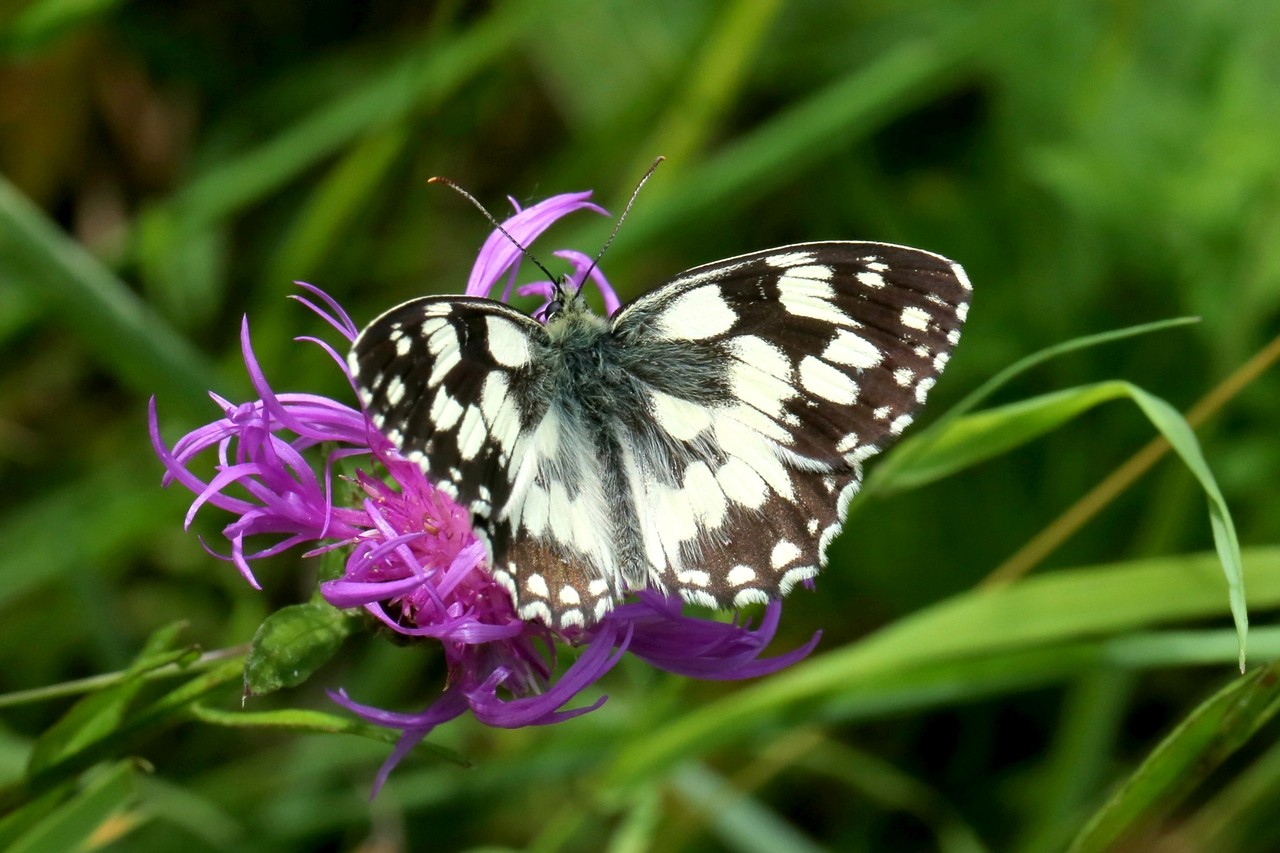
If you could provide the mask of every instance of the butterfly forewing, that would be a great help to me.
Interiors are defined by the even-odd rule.
[[[371,323],[355,341],[348,361],[363,403],[374,425],[393,442],[404,457],[418,464],[431,480],[470,510],[481,537],[490,537],[492,518],[510,499],[510,481],[506,473],[521,437],[544,416],[545,402],[538,399],[535,353],[547,341],[544,329],[530,318],[496,301],[470,298],[425,297],[397,306]]]
[[[500,303],[470,298],[423,298],[395,308],[372,323],[355,342],[349,364],[373,423],[436,482],[471,510],[477,532],[490,546],[493,574],[511,593],[519,614],[562,628],[587,626],[601,617],[630,589],[649,587],[722,608],[775,598],[818,571],[861,479],[861,463],[888,445],[907,426],[948,359],[966,314],[971,288],[959,265],[927,252],[879,243],[832,242],[794,245],[691,269],[620,310],[609,323],[577,314],[545,327]]]

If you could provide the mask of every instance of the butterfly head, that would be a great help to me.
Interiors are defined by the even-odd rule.
[[[593,327],[601,324],[601,318],[590,309],[580,287],[567,275],[563,275],[555,284],[550,301],[538,313],[536,317],[554,338],[570,329],[585,326]]]

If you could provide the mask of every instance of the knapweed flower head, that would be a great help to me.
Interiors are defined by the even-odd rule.
[[[398,634],[439,643],[449,672],[441,693],[420,713],[396,713],[361,705],[341,691],[331,694],[337,702],[370,721],[403,732],[376,781],[375,793],[393,767],[436,726],[469,711],[486,725],[509,728],[556,723],[599,708],[604,698],[580,707],[567,707],[629,652],[660,669],[700,679],[741,679],[772,673],[805,657],[820,638],[779,657],[761,658],[779,623],[781,603],[768,603],[758,627],[736,619],[730,623],[686,615],[679,600],[642,590],[591,626],[567,636],[517,617],[509,594],[489,575],[487,550],[472,529],[468,512],[428,481],[418,465],[403,458],[360,409],[319,395],[274,392],[252,350],[247,317],[240,328],[243,359],[258,399],[238,404],[211,394],[223,416],[183,436],[171,448],[161,439],[154,399],[149,412],[154,449],[166,468],[165,485],[176,482],[195,493],[185,524],[207,505],[230,513],[234,519],[223,528],[228,550],[223,554],[256,589],[254,563],[297,547],[314,556],[340,549],[346,554],[343,575],[321,583],[321,595],[336,608],[360,608]],[[502,283],[501,299],[512,294],[552,296],[549,281],[515,287],[522,254],[511,238],[526,246],[560,217],[580,209],[606,214],[583,193],[557,195],[514,215],[483,245],[466,287],[466,295],[488,297]],[[307,295],[296,297],[351,343],[358,328],[337,302],[312,285],[301,284]],[[604,276],[582,252],[556,252],[574,267],[569,280],[580,288],[588,274],[611,314],[619,302]],[[356,456],[360,464],[351,487],[334,473],[339,463]],[[572,665],[557,667],[557,643],[582,647]],[[352,382],[344,358],[329,343],[310,337],[301,339],[321,346]],[[207,480],[193,472],[193,462],[214,453],[214,474]]]

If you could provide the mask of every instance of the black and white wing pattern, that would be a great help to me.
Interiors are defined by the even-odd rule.
[[[444,490],[470,509],[477,534],[488,541],[494,577],[510,591],[519,615],[563,629],[587,626],[603,617],[630,589],[653,588],[710,606],[735,607],[776,598],[817,573],[861,479],[863,461],[885,448],[907,426],[950,356],[967,313],[971,287],[960,265],[923,251],[880,243],[828,242],[795,245],[738,257],[690,270],[623,308],[609,320],[595,316],[576,295],[545,326],[500,303],[474,298],[427,297],[396,307],[369,325],[354,344],[349,363],[367,411],[377,427]]]

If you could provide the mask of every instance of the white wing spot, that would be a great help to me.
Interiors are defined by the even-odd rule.
[[[538,485],[534,484],[529,488],[524,501],[519,522],[533,537],[541,537],[545,535],[549,522],[549,497],[547,491]]]
[[[739,457],[731,457],[716,471],[716,481],[726,497],[736,503],[756,510],[763,505],[768,495],[768,486],[756,471]]]
[[[855,463],[859,463],[879,453],[881,449],[878,445],[863,445],[852,452],[849,457],[849,461]]]
[[[822,354],[823,359],[834,363],[846,365],[860,369],[868,369],[879,365],[883,359],[883,354],[879,348],[864,338],[841,327]]]
[[[403,399],[406,389],[402,379],[398,376],[393,376],[387,383],[383,393],[387,403],[391,406],[398,406]]]
[[[597,578],[590,581],[588,585],[588,593],[593,596],[598,597],[606,594],[608,590],[608,583],[606,580]]]
[[[857,401],[859,386],[848,376],[826,362],[814,356],[806,356],[799,365],[799,377],[804,388],[811,393],[836,403],[849,406]]]
[[[780,592],[784,595],[790,591],[796,584],[813,577],[817,574],[817,569],[812,566],[805,566],[792,569],[784,574],[779,583]]]
[[[886,286],[886,282],[882,275],[877,271],[864,271],[858,273],[856,277],[860,283],[868,287],[879,289]]]
[[[511,594],[515,594],[517,590],[514,580],[514,574],[516,571],[516,564],[510,561],[506,570],[496,567],[491,571],[496,582]]]
[[[890,426],[890,433],[894,435],[898,435],[908,426],[912,423],[913,419],[912,415],[904,414],[895,419]]]
[[[680,590],[680,594],[687,602],[708,607],[715,608],[720,606],[719,602],[711,594],[699,589],[692,589],[687,587]]]
[[[499,365],[510,368],[519,368],[525,366],[532,359],[527,335],[510,320],[491,314],[486,316],[487,338],[489,353]]]
[[[927,377],[918,384],[915,389],[915,396],[918,403],[924,403],[928,393],[934,385],[937,380],[933,377]]]
[[[650,490],[652,505],[651,510],[655,518],[656,527],[661,532],[664,546],[674,546],[676,543],[695,540],[699,532],[690,496],[682,489],[655,483]]]
[[[548,585],[542,575],[538,573],[531,573],[526,579],[525,585],[527,590],[534,595],[546,599],[550,597]]]
[[[705,528],[717,529],[724,521],[728,508],[724,493],[706,462],[700,460],[692,463],[685,469],[683,480],[684,492],[688,496],[691,508]]]
[[[461,362],[461,350],[455,347],[447,350],[438,357],[428,378],[428,384],[432,386],[439,385],[445,375]]]
[[[443,388],[438,390],[433,400],[430,416],[433,423],[438,431],[444,431],[451,430],[457,423],[463,413],[463,408],[460,403],[451,396]]]
[[[835,297],[834,289],[827,279],[832,275],[830,268],[818,266],[807,266],[788,271],[778,281],[779,301],[787,312],[794,316],[811,318],[835,325],[845,322],[847,315],[831,302]],[[820,277],[812,272],[821,271],[827,275]]]
[[[663,430],[679,441],[691,441],[712,425],[712,414],[705,406],[658,391],[653,389],[650,394],[654,419]]]
[[[762,590],[751,588],[739,591],[733,598],[733,606],[739,608],[747,606],[751,604],[766,603],[769,601],[769,595]]]
[[[846,515],[849,504],[858,491],[861,483],[856,479],[846,485],[840,492],[837,502],[837,516],[842,522]]]
[[[578,591],[573,586],[566,584],[561,589],[559,593],[559,600],[562,604],[574,606],[579,605],[581,601]]]
[[[677,573],[677,580],[682,584],[704,588],[710,584],[710,576],[707,572],[700,570],[690,570]]]
[[[894,380],[899,386],[906,387],[913,383],[915,376],[914,372],[908,368],[903,367],[894,371]]]
[[[403,332],[397,331],[390,337],[394,341],[397,356],[402,357],[408,355],[412,347],[412,339],[405,335]]]
[[[744,565],[736,565],[727,574],[726,579],[730,586],[736,587],[740,587],[752,582],[756,579],[756,573],[754,569]]]
[[[542,420],[536,428],[534,442],[536,453],[543,460],[554,460],[559,452],[560,438],[560,420],[558,408],[552,406],[547,411]]]
[[[485,442],[486,432],[482,415],[479,406],[472,405],[465,408],[461,424],[457,437],[459,454],[462,459],[468,461],[476,457]]]
[[[764,260],[766,263],[776,268],[788,268],[812,263],[814,256],[811,252],[789,252],[770,256]]]
[[[960,264],[952,262],[951,266],[952,272],[963,288],[968,291],[972,291],[972,285],[966,273]]]
[[[699,340],[715,337],[729,331],[737,320],[737,315],[725,300],[719,287],[714,285],[705,285],[690,290],[675,298],[660,314],[653,330],[656,337],[666,340],[692,339]]]
[[[455,350],[459,348],[458,338],[452,324],[445,320],[438,320],[428,319],[422,323],[422,333],[426,338],[427,349],[433,355],[438,357],[444,352],[451,349]]]
[[[726,347],[735,360],[729,374],[730,394],[775,419],[784,416],[784,402],[794,396],[795,392],[789,381],[791,373],[791,363],[783,351],[772,343],[751,334],[732,339]]]
[[[518,611],[518,615],[522,620],[529,621],[539,620],[549,624],[551,622],[552,616],[549,606],[543,601],[532,601],[521,606]]]
[[[968,303],[962,303],[956,306],[956,316],[962,322],[966,320],[969,308]]]
[[[799,547],[787,540],[781,540],[774,547],[771,554],[771,565],[774,570],[780,569],[794,562],[802,553]]]
[[[904,308],[901,314],[900,320],[903,325],[909,328],[923,331],[927,329],[930,321],[930,315],[921,308],[913,306],[909,306]]]

